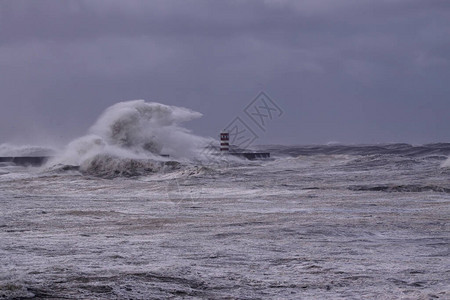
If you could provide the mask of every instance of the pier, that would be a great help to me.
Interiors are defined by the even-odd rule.
[[[270,158],[270,153],[266,152],[235,152],[232,150],[230,150],[229,133],[230,132],[223,130],[220,134],[220,152],[226,154],[237,156],[239,157],[243,157],[249,160],[265,159]]]
[[[232,155],[247,158],[245,159],[252,160],[263,159],[270,158],[270,153],[266,152],[229,152],[230,155]]]
[[[31,156],[27,157],[26,156],[22,157],[0,157],[0,163],[4,162],[5,163],[14,163],[15,165],[28,166],[39,166],[45,163],[51,157],[45,156]]]

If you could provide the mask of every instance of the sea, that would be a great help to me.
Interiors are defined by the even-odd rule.
[[[178,141],[202,141],[180,126],[178,121],[197,117],[194,112],[152,103],[125,102],[106,111],[85,137],[78,138],[60,151],[36,146],[0,146],[2,156],[50,156],[46,164],[39,166],[25,166],[7,162],[0,163],[0,299],[450,299],[450,143],[440,143],[420,145],[400,144],[352,145],[335,144],[321,145],[258,145],[247,151],[271,152],[271,159],[251,160],[214,152],[195,157],[195,148],[179,150]],[[161,151],[170,155],[157,157]],[[148,133],[148,126],[156,129]]]

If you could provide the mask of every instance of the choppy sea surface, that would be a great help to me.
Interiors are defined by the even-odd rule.
[[[388,145],[260,146],[259,150],[272,152],[272,159],[253,161],[226,158],[208,163],[170,163],[153,169],[139,161],[114,164],[113,173],[97,165],[84,171],[72,166],[62,166],[58,168],[17,166],[10,163],[0,164],[0,299],[149,299],[175,298],[242,299],[450,299],[450,168],[444,164],[450,154],[450,144],[434,144],[418,146],[403,144]]]

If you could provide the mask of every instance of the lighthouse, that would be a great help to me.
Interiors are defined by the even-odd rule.
[[[220,153],[223,154],[227,154],[240,157],[243,157],[250,160],[262,159],[266,159],[270,158],[270,153],[266,152],[245,152],[237,151],[235,150],[240,148],[234,148],[234,149],[231,153],[230,151],[229,132],[225,130],[223,130],[220,134]]]
[[[228,153],[229,151],[229,133],[226,131],[222,131],[220,134],[220,151],[224,153]]]

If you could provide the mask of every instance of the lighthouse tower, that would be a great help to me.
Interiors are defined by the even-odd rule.
[[[229,133],[226,131],[222,131],[220,134],[220,151],[226,153],[230,152],[229,151]]]

